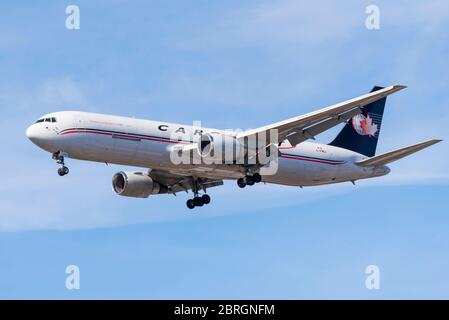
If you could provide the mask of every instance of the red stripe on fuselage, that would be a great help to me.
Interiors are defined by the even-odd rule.
[[[295,160],[306,161],[319,163],[333,165],[343,164],[345,162],[336,162],[338,163],[333,162],[329,162],[329,161],[313,159],[303,158],[299,156],[294,156],[296,157],[283,155],[279,157],[289,159]]]
[[[88,130],[72,130],[62,133],[61,135],[71,134],[78,133],[87,133],[103,135],[114,136],[126,138],[137,139],[154,141],[159,142],[171,143],[176,144],[187,144],[190,142],[180,141],[174,141],[167,138],[168,139],[163,139],[144,137],[132,135],[120,134],[112,133],[108,132],[104,132]]]

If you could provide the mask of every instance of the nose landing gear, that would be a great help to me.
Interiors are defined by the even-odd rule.
[[[56,160],[57,164],[60,164],[61,166],[57,171],[59,176],[63,176],[68,174],[69,172],[69,168],[65,166],[65,162],[63,153],[61,153],[60,151],[53,154],[53,159]]]

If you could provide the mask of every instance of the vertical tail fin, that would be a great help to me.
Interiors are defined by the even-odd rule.
[[[367,105],[362,109],[362,113],[355,116],[349,120],[337,136],[329,145],[343,148],[371,157],[375,155],[378,140],[386,101],[386,97]],[[376,86],[370,91],[373,92],[384,88]]]

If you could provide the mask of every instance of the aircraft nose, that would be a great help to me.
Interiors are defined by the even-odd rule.
[[[32,125],[27,128],[26,133],[27,138],[33,142],[34,143],[38,140],[38,136],[37,129],[34,125]]]
[[[26,133],[27,138],[36,145],[44,149],[49,145],[50,141],[48,134],[44,128],[40,128],[38,124],[34,124],[27,128]]]
[[[40,148],[45,150],[49,152],[54,152],[60,149],[60,146],[57,140],[57,135],[54,127],[47,123],[42,123],[45,122],[41,119],[27,128],[25,133],[28,139],[34,144]]]

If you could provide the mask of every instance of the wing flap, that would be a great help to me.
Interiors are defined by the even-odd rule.
[[[362,166],[378,166],[385,165],[400,159],[414,153],[426,148],[443,140],[433,139],[427,141],[410,146],[393,151],[376,156],[372,157],[356,162],[357,165]]]
[[[356,115],[361,113],[361,109],[358,107],[355,108],[341,114],[337,117],[331,118],[328,119],[308,127],[304,129],[298,129],[294,132],[290,134],[285,137],[292,145],[296,145],[309,139],[315,139],[315,136],[339,124],[347,121]]]

